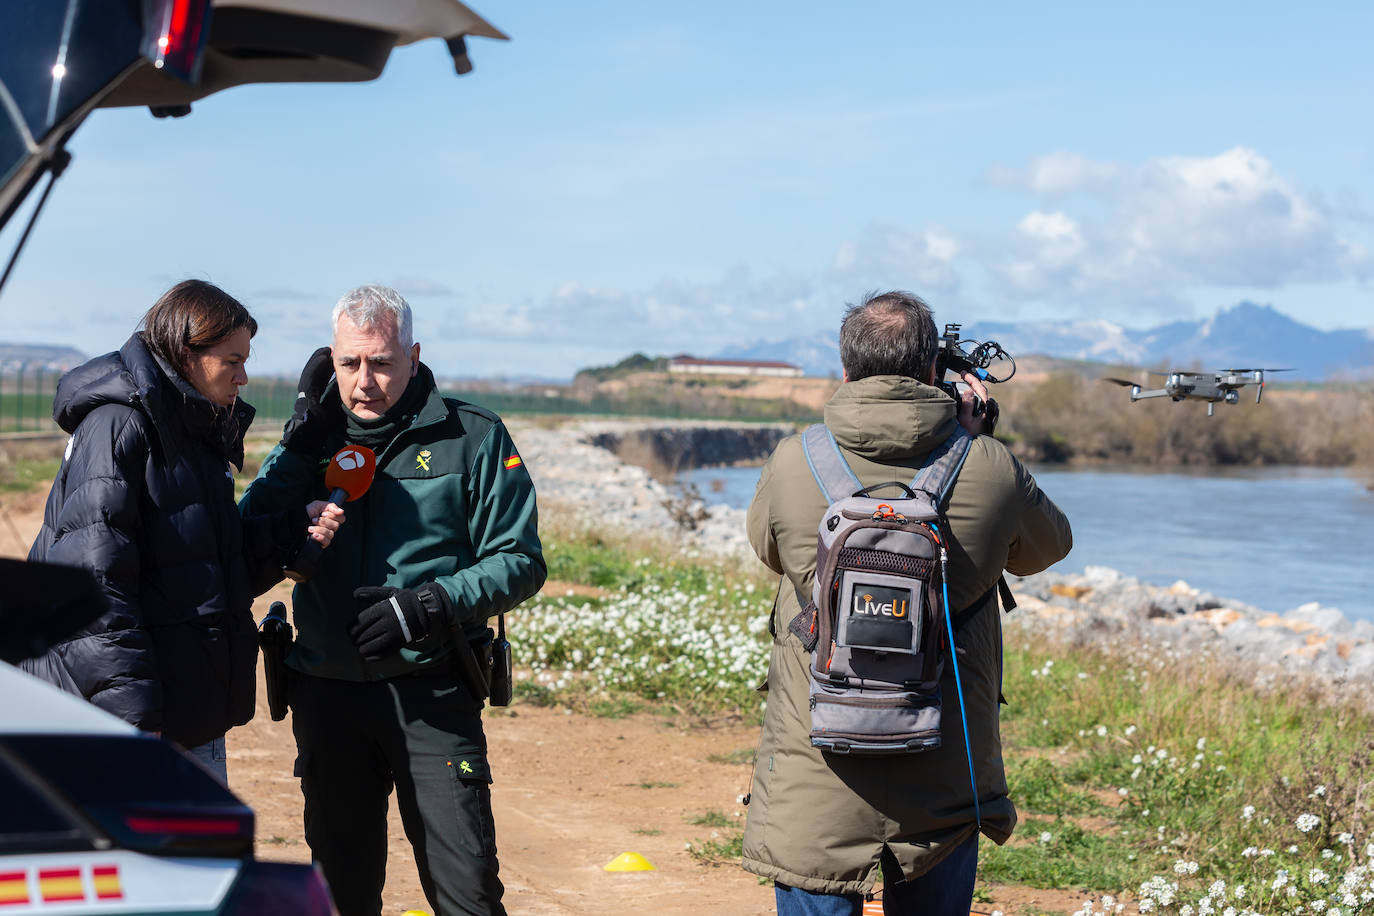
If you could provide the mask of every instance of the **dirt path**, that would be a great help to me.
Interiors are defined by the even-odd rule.
[[[610,719],[572,715],[560,710],[517,705],[508,712],[487,712],[497,837],[508,909],[519,914],[604,914],[612,904],[632,905],[638,912],[662,914],[762,914],[772,912],[772,890],[735,866],[707,867],[693,860],[684,844],[709,839],[713,828],[689,824],[689,819],[713,810],[731,817],[741,808],[735,799],[748,789],[749,764],[713,762],[710,755],[728,756],[753,745],[758,730],[741,726],[681,731],[649,715]],[[271,722],[260,683],[258,714],[252,723],[229,734],[231,788],[257,811],[257,853],[262,859],[309,861],[301,825],[301,798],[297,779],[291,775],[295,751],[289,721]],[[395,806],[391,808],[385,913],[398,914],[410,908],[428,910]],[[602,866],[626,850],[638,852],[657,868],[650,873],[609,873]],[[254,613],[261,618],[269,602],[288,590],[281,586],[261,599]]]

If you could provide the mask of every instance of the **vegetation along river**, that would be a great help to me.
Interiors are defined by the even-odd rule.
[[[1041,486],[1069,516],[1076,536],[1074,550],[1056,568],[1075,573],[1090,565],[1108,566],[1152,584],[1167,586],[1180,579],[1201,590],[1280,613],[1310,602],[1341,610],[1348,618],[1374,620],[1374,565],[1369,554],[1374,541],[1374,497],[1363,479],[1339,471],[1305,468],[1166,470],[1118,467],[1068,470],[1043,466],[1032,469]],[[707,502],[747,507],[760,473],[758,467],[696,469],[679,475],[682,482],[695,484]]]

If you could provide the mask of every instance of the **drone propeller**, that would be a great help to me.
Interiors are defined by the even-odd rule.
[[[1259,372],[1268,373],[1273,372],[1296,371],[1294,368],[1227,368],[1217,370],[1218,372],[1227,373],[1244,373]]]
[[[1111,377],[1101,377],[1099,380],[1116,384],[1125,387],[1140,387],[1139,383],[1122,379]]]
[[[1163,371],[1153,370],[1147,370],[1150,374],[1166,378],[1172,376],[1194,377],[1197,378],[1209,377],[1212,373],[1208,373],[1186,370]]]

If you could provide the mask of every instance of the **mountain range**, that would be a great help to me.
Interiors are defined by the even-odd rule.
[[[1242,301],[1208,319],[1172,322],[1149,329],[1130,329],[1099,318],[1056,322],[974,322],[963,327],[961,337],[980,341],[995,340],[1014,356],[1037,354],[1058,358],[1157,368],[1294,368],[1291,378],[1309,380],[1374,377],[1374,329],[1342,329],[1325,331],[1303,324],[1268,305]],[[825,376],[840,372],[837,335],[821,332],[777,341],[734,346],[715,354],[715,358],[789,361],[802,367],[808,375]]]

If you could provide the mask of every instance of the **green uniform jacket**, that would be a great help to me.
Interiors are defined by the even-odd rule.
[[[828,507],[805,458],[800,435],[781,442],[763,470],[747,519],[751,545],[766,565],[783,576],[775,606],[776,628],[768,675],[767,703],[742,848],[746,870],[816,893],[869,893],[876,883],[883,846],[889,847],[907,879],[923,874],[969,835],[976,823],[952,667],[947,663],[941,685],[944,702],[944,739],[941,748],[896,757],[847,757],[824,754],[809,743],[808,655],[786,626],[799,611],[797,589],[809,597],[814,577],[818,525]],[[1004,569],[1020,576],[1038,572],[1064,557],[1072,546],[1069,522],[1012,454],[992,437],[977,437],[949,497],[949,600],[956,613],[991,591]],[[825,407],[824,418],[854,473],[865,486],[893,480],[910,481],[925,457],[955,429],[955,403],[944,392],[906,377],[880,376],[843,384]],[[993,597],[956,635],[984,833],[999,844],[1008,840],[1017,818],[1008,796],[1000,745],[1001,620]]]
[[[378,467],[372,485],[362,498],[345,504],[345,520],[324,555],[318,575],[293,589],[293,615],[298,637],[287,662],[294,668],[317,676],[356,681],[395,677],[429,665],[446,664],[454,643],[449,633],[434,634],[392,656],[373,663],[365,662],[347,633],[359,610],[352,591],[359,586],[415,587],[433,581],[445,588],[469,637],[482,632],[488,618],[511,609],[537,592],[547,576],[537,529],[535,494],[531,478],[499,416],[476,406],[439,395],[426,368],[414,380],[430,384],[431,392],[413,422],[377,453]],[[279,446],[271,452],[239,504],[243,515],[257,515],[328,496],[323,481],[328,458],[308,457]]]

